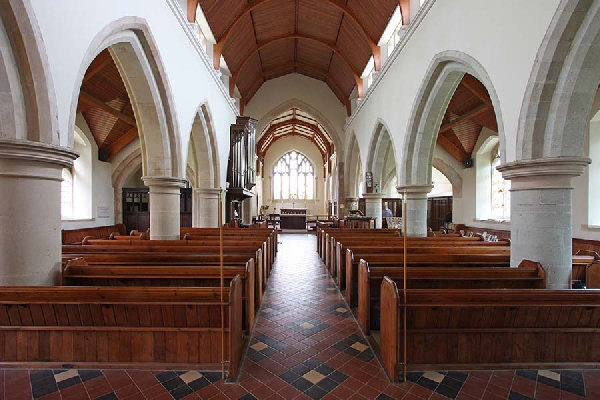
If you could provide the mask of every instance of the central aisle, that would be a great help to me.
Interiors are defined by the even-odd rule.
[[[278,253],[258,317],[241,376],[241,386],[251,391],[256,398],[265,399],[276,394],[286,399],[299,398],[321,398],[329,393],[328,398],[347,399],[358,393],[367,398],[402,398],[414,384],[391,385],[335,285],[327,272],[316,251],[316,236],[309,234],[281,234]]]

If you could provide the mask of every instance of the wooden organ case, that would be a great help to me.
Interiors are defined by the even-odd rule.
[[[235,124],[231,125],[230,130],[230,149],[228,162],[227,177],[226,208],[226,221],[236,220],[241,223],[243,212],[243,201],[254,196],[252,189],[255,185],[256,148],[255,143],[255,133],[257,120],[247,117],[238,117]]]

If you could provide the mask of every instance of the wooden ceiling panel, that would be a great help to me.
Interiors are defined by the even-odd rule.
[[[298,40],[297,43],[296,60],[303,63],[313,65],[321,68],[325,70],[329,70],[330,61],[333,53],[331,49],[326,46],[310,40]]]
[[[136,122],[130,100],[127,91],[116,66],[108,50],[103,50],[89,66],[84,76],[79,96],[78,109],[82,114],[92,133],[99,149],[108,153],[109,158],[113,156],[120,150],[136,138],[137,134]]]
[[[341,25],[338,38],[337,45],[338,49],[343,53],[352,65],[355,70],[361,73],[372,54],[368,45],[364,40],[363,34],[357,29],[356,24],[354,24],[345,18]]]
[[[345,102],[356,83],[354,75],[361,73],[372,54],[381,35],[398,4],[397,0],[252,0],[200,0],[200,5],[216,38],[215,53],[223,55],[233,75],[230,83],[237,86],[243,97],[248,99],[252,96],[248,90],[255,91],[256,73],[262,70],[263,77],[269,79],[286,71],[298,71],[298,65],[302,64],[301,72],[310,76],[321,76],[325,70],[328,75],[322,77],[337,95],[342,91],[341,101]],[[255,61],[252,52],[259,47],[258,67],[245,65]],[[215,58],[215,67],[219,68],[219,58]],[[338,87],[332,82],[339,82]]]
[[[254,29],[250,13],[242,18],[240,22],[236,25],[236,29],[231,34],[231,38],[227,43],[223,51],[223,55],[230,70],[235,71],[239,68],[240,64],[244,58],[257,45],[254,33]]]
[[[484,86],[476,79],[470,75],[466,74],[455,91],[449,103],[441,125],[437,143],[455,157],[458,161],[462,162],[471,157],[476,143],[483,127],[487,127],[491,130],[497,132],[498,128],[492,103]]]
[[[245,98],[246,90],[250,88],[258,80],[262,80],[262,70],[260,57],[258,52],[255,52],[249,59],[244,68],[244,73],[240,77],[238,84],[238,88],[243,97]]]
[[[326,41],[332,43],[336,42],[340,24],[344,12],[322,0],[299,0],[298,17],[298,33],[321,38]],[[314,23],[318,20],[318,24]]]
[[[260,50],[260,59],[262,63],[262,67],[265,72],[277,65],[285,64],[293,61],[295,52],[295,41],[293,38],[288,40],[283,40],[275,42],[267,46]]]
[[[251,14],[255,29],[257,42],[261,43],[271,39],[295,33],[296,9],[296,4],[295,0],[279,0],[272,1],[272,5],[257,8],[251,12]]]
[[[353,11],[355,15],[359,16],[361,22],[374,42],[377,42],[381,36],[398,4],[398,0],[371,0],[367,1],[361,0],[348,0],[347,3],[348,8]]]
[[[336,54],[334,54],[331,61],[330,70],[330,75],[335,81],[339,82],[342,87],[349,94],[352,90],[355,84],[355,80],[353,78],[352,72],[344,61]]]
[[[237,15],[239,15],[246,6],[248,1],[240,0],[200,0],[199,3],[215,37],[218,40],[233,21]]]

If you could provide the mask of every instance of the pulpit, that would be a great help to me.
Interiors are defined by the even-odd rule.
[[[292,209],[280,209],[280,225],[281,229],[306,229],[306,215],[307,217],[306,209]]]

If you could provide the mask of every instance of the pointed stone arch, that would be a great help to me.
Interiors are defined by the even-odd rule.
[[[58,130],[56,101],[53,84],[49,70],[44,43],[32,9],[29,0],[8,0],[0,2],[0,93],[3,99],[3,106],[0,115],[0,138],[34,141],[52,145],[68,144],[66,140],[61,141]]]
[[[390,154],[393,156],[393,161],[396,166],[396,161],[393,141],[386,125],[381,119],[378,119],[371,138],[366,164],[366,171],[372,171],[374,184],[378,184],[381,192],[383,188],[384,178],[384,169],[387,155]]]
[[[481,82],[486,89],[492,102],[496,118],[500,140],[500,152],[503,163],[505,159],[505,137],[500,102],[490,78],[483,66],[476,60],[467,54],[459,51],[445,51],[434,56],[415,99],[408,124],[399,164],[399,178],[400,186],[426,186],[431,185],[431,170],[433,155],[440,126],[448,105],[458,85],[466,73],[470,74]]]
[[[148,25],[144,19],[133,17],[124,17],[109,24],[97,34],[88,47],[79,69],[77,82],[82,82],[85,72],[95,57],[102,51],[108,48],[114,60],[131,100],[140,139],[143,174],[148,177],[169,177],[180,178],[184,176],[181,160],[179,132],[175,116],[166,73],[156,45]],[[74,126],[80,87],[76,86],[73,93],[69,126]],[[69,143],[72,143],[72,133],[69,132]]]
[[[516,160],[523,160],[556,157],[581,157],[585,155],[584,144],[586,128],[593,102],[600,80],[600,2],[591,0],[562,0],[559,5],[538,52],[526,90],[520,115],[517,136]]]

